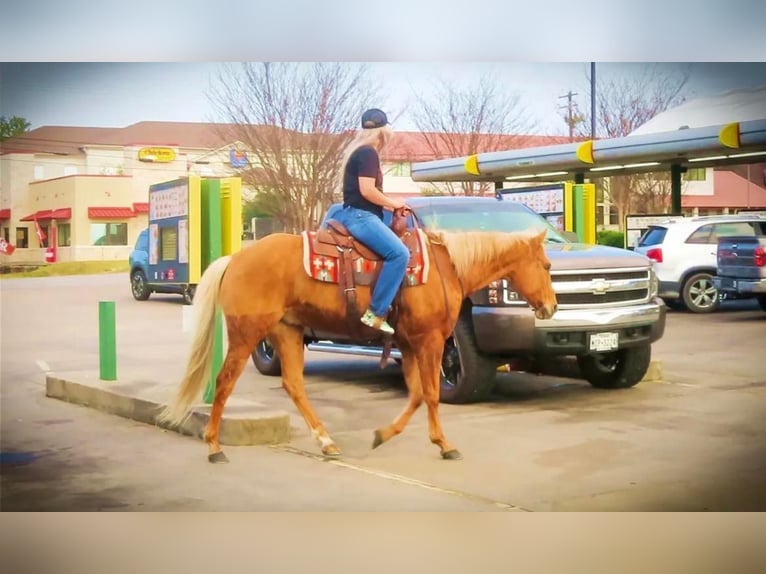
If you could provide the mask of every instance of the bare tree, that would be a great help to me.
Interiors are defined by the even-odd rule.
[[[316,226],[333,199],[334,184],[339,174],[343,150],[357,126],[361,112],[371,105],[376,86],[369,80],[366,66],[343,63],[276,63],[260,62],[227,67],[219,78],[220,82],[213,92],[211,100],[230,126],[225,138],[240,142],[248,154],[249,164],[239,172],[244,184],[254,190],[258,211],[276,217],[288,232],[296,232]]]
[[[596,128],[598,137],[615,138],[626,136],[658,114],[684,102],[681,93],[689,78],[689,68],[674,70],[659,64],[641,64],[640,73],[604,81],[601,74],[596,89]],[[594,183],[600,187],[604,195],[616,208],[621,226],[627,213],[654,213],[667,211],[667,200],[670,195],[670,181],[668,173],[649,173],[595,179]],[[589,135],[591,122],[589,109],[580,130],[580,135]],[[589,76],[587,94],[590,101],[590,80]]]
[[[520,96],[499,84],[490,74],[484,74],[478,83],[464,87],[443,79],[435,82],[435,89],[428,95],[413,93],[414,105],[412,117],[424,144],[435,159],[464,156],[516,147],[519,135],[530,131],[534,123],[520,104]],[[450,195],[485,195],[493,184],[481,182],[446,183],[446,189]]]

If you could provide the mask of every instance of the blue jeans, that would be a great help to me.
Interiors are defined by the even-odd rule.
[[[379,255],[383,260],[379,275],[374,287],[369,309],[377,316],[382,317],[386,315],[393,300],[405,276],[407,264],[410,257],[409,251],[398,236],[376,215],[367,211],[353,207],[346,207],[335,212],[332,217],[343,224],[355,239]]]

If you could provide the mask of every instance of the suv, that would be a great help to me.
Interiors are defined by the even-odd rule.
[[[659,279],[659,296],[664,299],[669,307],[677,309],[685,308],[696,313],[708,313],[716,310],[720,302],[719,292],[713,280],[716,275],[718,238],[744,235],[755,236],[754,223],[766,221],[762,215],[746,215],[726,215],[680,218],[650,225],[647,230],[639,239],[635,251],[644,254],[652,260]]]
[[[569,242],[542,217],[521,203],[485,197],[417,197],[407,199],[421,225],[446,230],[478,230],[517,231],[527,229],[547,230],[546,251],[552,265],[551,273],[558,300],[558,311],[550,320],[539,320],[507,280],[497,281],[465,297],[453,334],[446,340],[442,361],[440,398],[445,403],[466,403],[486,399],[495,385],[498,365],[530,359],[534,365],[555,356],[576,356],[581,375],[596,387],[613,389],[633,386],[643,378],[650,364],[651,344],[664,335],[666,307],[657,296],[657,281],[649,258],[625,249]],[[303,338],[309,350],[367,356],[381,356],[382,349],[377,342],[356,340],[334,333],[322,333],[307,329]],[[279,356],[265,339],[253,351],[252,360],[261,374],[280,375]],[[390,356],[397,360],[401,355],[393,348]],[[327,213],[325,220],[333,216],[334,205]]]

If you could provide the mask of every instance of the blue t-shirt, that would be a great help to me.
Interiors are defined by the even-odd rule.
[[[366,145],[358,148],[352,153],[346,165],[343,184],[343,198],[344,204],[368,211],[383,219],[383,207],[370,202],[362,196],[359,186],[358,176],[375,178],[375,187],[382,192],[382,175],[378,153],[372,146]]]

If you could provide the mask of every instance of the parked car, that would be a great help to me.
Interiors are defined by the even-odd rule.
[[[196,286],[191,284],[169,282],[168,278],[156,276],[158,271],[152,271],[149,260],[149,229],[144,229],[139,234],[133,249],[129,256],[130,281],[131,293],[136,300],[143,301],[147,300],[152,293],[159,293],[180,294],[187,306],[192,303]]]
[[[498,366],[519,359],[543,359],[554,356],[575,356],[583,377],[596,387],[613,389],[633,386],[643,378],[650,364],[651,345],[664,334],[666,307],[657,296],[657,282],[651,261],[645,256],[620,248],[570,242],[543,218],[523,204],[486,197],[418,197],[407,200],[423,226],[437,226],[445,230],[481,230],[514,231],[532,228],[547,230],[546,250],[552,264],[551,273],[560,308],[551,320],[539,320],[507,280],[498,281],[466,297],[453,333],[446,341],[442,360],[441,401],[451,403],[476,402],[487,397],[495,385]],[[322,333],[306,329],[304,340],[309,350],[365,356],[380,356],[381,348],[370,341],[352,340],[336,333]],[[265,339],[258,344],[252,354],[254,364],[261,374],[280,375],[279,357]],[[394,348],[390,357],[401,358]],[[332,217],[334,206],[324,218]]]
[[[752,225],[757,235],[723,237],[719,240],[717,254],[717,275],[714,279],[714,284],[724,298],[741,299],[756,298],[762,309],[766,312],[766,221]]]
[[[719,238],[731,236],[756,235],[755,226],[766,220],[762,215],[751,214],[690,217],[650,225],[638,241],[635,251],[645,255],[652,261],[659,280],[659,295],[669,307],[677,309],[685,308],[696,313],[708,313],[716,310],[720,302],[719,292],[714,283],[717,267],[717,252]]]

